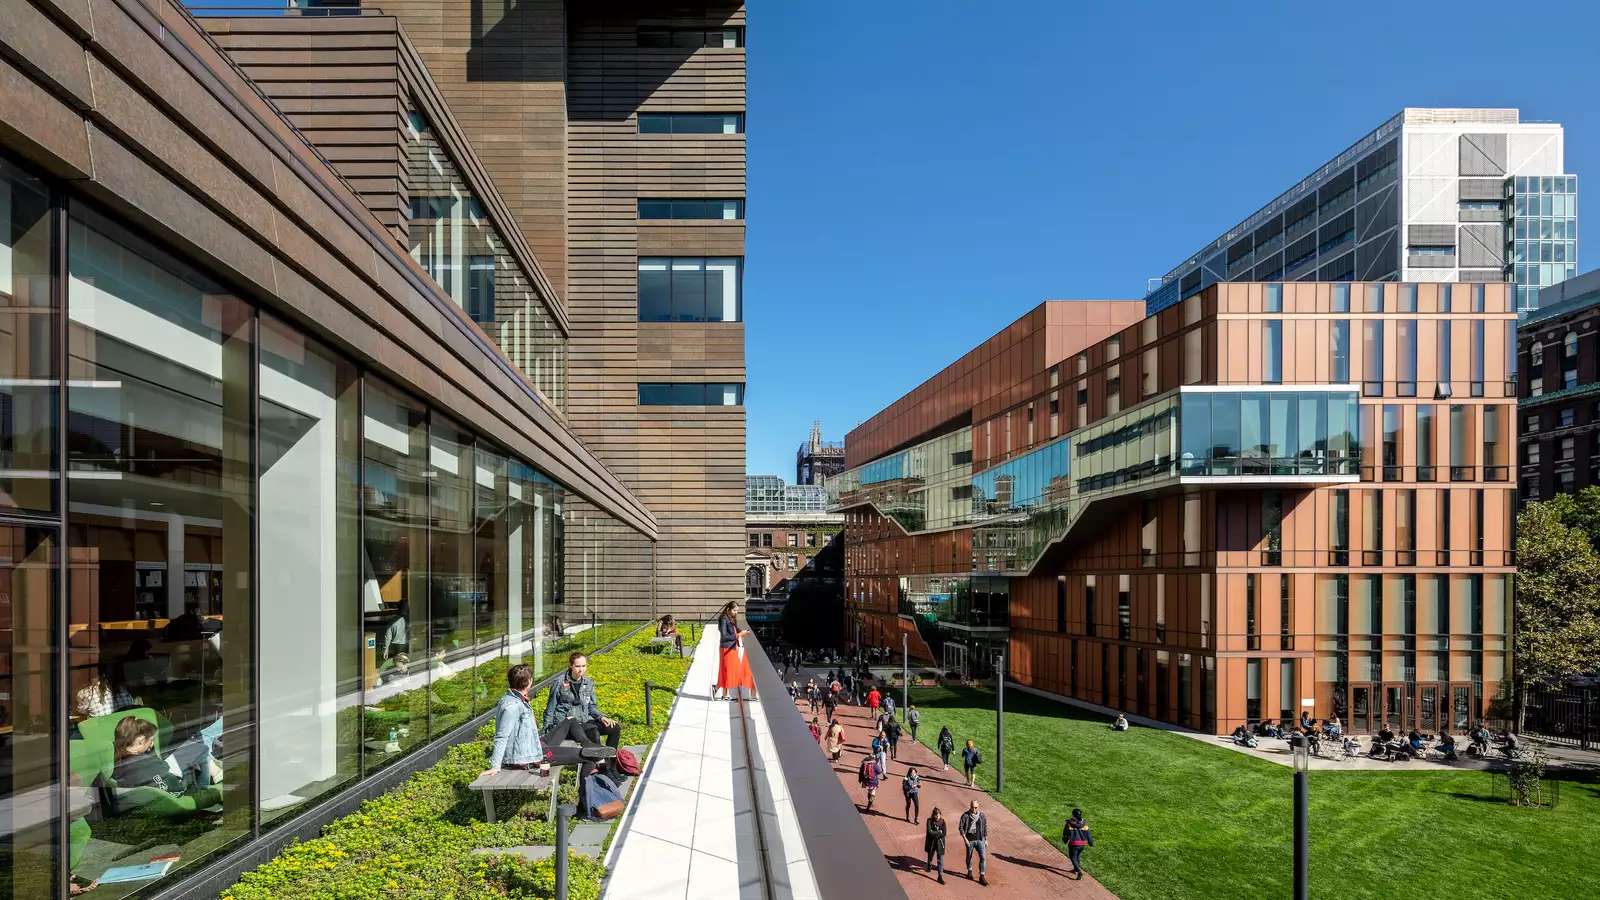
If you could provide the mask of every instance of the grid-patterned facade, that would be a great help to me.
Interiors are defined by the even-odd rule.
[[[1564,172],[1564,137],[1560,124],[1522,122],[1516,109],[1405,109],[1165,275],[1145,299],[1152,314],[1221,281],[1297,281],[1514,282],[1520,311],[1531,309],[1539,288],[1559,279],[1560,261],[1575,261],[1576,180]],[[1562,198],[1535,208],[1516,197],[1533,193]]]

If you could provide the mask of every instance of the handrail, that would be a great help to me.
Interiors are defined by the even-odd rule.
[[[746,655],[763,702],[771,743],[767,751],[769,759],[775,756],[787,785],[791,811],[797,822],[820,897],[864,897],[903,900],[907,896],[834,771],[789,700],[787,690],[758,639],[753,635],[745,638]]]

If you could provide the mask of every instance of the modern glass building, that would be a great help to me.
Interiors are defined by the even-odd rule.
[[[27,101],[0,106],[0,667],[0,898],[88,896],[215,892],[239,871],[402,777],[478,726],[515,661],[552,671],[549,641],[597,618],[648,617],[655,595],[655,517],[566,425],[567,315],[505,204],[434,94],[395,92],[413,110],[383,137],[389,175],[343,176],[179,6],[155,1],[104,5],[72,27],[46,2],[16,9],[33,28],[1,35],[10,75],[7,94]],[[144,750],[197,762],[156,780],[129,781]],[[156,872],[135,878],[128,870],[154,861]]]
[[[1150,312],[1154,313],[1221,281],[1290,281],[1513,282],[1520,313],[1536,308],[1539,289],[1571,276],[1576,264],[1576,177],[1564,171],[1564,131],[1558,123],[1523,122],[1517,109],[1406,108],[1167,273],[1146,297]]]
[[[1007,678],[1037,691],[1222,734],[1241,723],[1337,715],[1360,734],[1381,728],[1463,731],[1486,712],[1507,673],[1513,552],[1512,442],[1516,404],[1508,350],[1517,322],[1507,283],[1219,283],[1150,316],[1128,322],[1101,301],[1045,303],[847,435],[848,470],[828,483],[845,517],[846,636],[869,646],[897,645],[906,634],[915,653],[945,667],[983,674],[1005,648]],[[1070,316],[1115,322],[1109,334],[1076,328],[1049,342],[1050,325]]]

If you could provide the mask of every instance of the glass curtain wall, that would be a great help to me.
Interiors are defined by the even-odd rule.
[[[260,804],[265,825],[359,776],[359,736],[355,727],[361,687],[360,637],[359,380],[354,366],[274,316],[260,316],[259,490],[260,638],[263,648],[298,646],[297,654],[262,653],[260,670],[262,731]]]
[[[0,380],[0,790],[0,897],[64,897],[100,880],[95,897],[120,897],[168,883],[489,708],[511,660],[528,660],[551,672],[579,640],[588,649],[618,635],[614,627],[565,636],[567,495],[561,485],[458,427],[89,205],[55,203],[46,187],[0,160],[0,340],[7,377]],[[587,596],[629,597],[631,604],[598,605],[599,618],[641,618],[653,600],[653,543],[593,508],[585,515]],[[133,877],[154,857],[174,860],[161,874]]]
[[[253,309],[224,288],[91,210],[74,205],[67,232],[68,390],[67,440],[69,552],[67,675],[73,735],[69,737],[71,775],[78,784],[97,787],[85,816],[92,833],[74,867],[90,878],[129,860],[173,853],[180,869],[252,832],[257,796],[253,783],[255,665],[253,615]],[[125,895],[140,884],[109,884],[111,897]]]
[[[61,655],[55,643],[60,532],[53,518],[58,511],[57,430],[59,396],[58,323],[52,298],[52,215],[45,185],[0,161],[0,361],[0,408],[7,414],[0,421],[0,515],[52,517],[41,522],[0,525],[0,698],[0,799],[7,807],[0,815],[0,899],[54,896],[63,835],[69,827],[75,845],[87,834],[88,823],[80,816],[64,824],[59,791],[64,775],[54,740],[56,681]]]
[[[512,362],[557,410],[565,410],[567,385],[567,350],[565,337],[528,273],[524,270],[428,122],[420,112],[409,113],[410,137],[407,147],[407,186],[412,200],[406,228],[410,252],[436,282],[476,322],[484,328]]]

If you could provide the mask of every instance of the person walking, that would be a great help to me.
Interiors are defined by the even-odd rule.
[[[887,691],[882,694],[882,704],[885,716],[893,717],[896,705],[892,693]]]
[[[868,708],[872,719],[877,720],[881,704],[882,696],[875,686],[866,694],[866,704]]]
[[[1083,817],[1081,809],[1074,808],[1069,819],[1064,824],[1063,841],[1067,846],[1074,877],[1080,881],[1084,873],[1081,866],[1081,856],[1086,847],[1093,846],[1094,840],[1091,832]]]
[[[908,703],[906,714],[906,718],[911,738],[914,743],[917,739],[917,730],[920,723],[920,715],[914,703]]]
[[[947,726],[942,726],[937,741],[937,749],[942,759],[944,772],[949,770],[950,755],[954,750],[955,746],[952,734]]]
[[[967,875],[970,881],[972,875],[971,861],[973,853],[977,852],[979,863],[979,883],[986,886],[987,822],[985,814],[980,811],[978,801],[973,800],[958,822],[958,830],[967,846],[965,855]]]
[[[945,883],[943,875],[947,825],[940,809],[936,807],[931,811],[929,820],[926,824],[924,848],[926,858],[924,871],[932,871],[935,861],[937,861],[937,881],[940,885]]]
[[[878,764],[880,770],[880,774],[886,774],[888,771],[887,744],[887,740],[879,740],[877,747],[873,755]]]
[[[883,774],[876,757],[870,755],[863,758],[858,774],[858,783],[866,790],[866,810],[872,810],[875,796]]]
[[[897,720],[890,716],[886,716],[884,723],[884,732],[888,745],[889,758],[897,758],[897,745],[902,733],[902,728]]]
[[[981,752],[976,748],[973,740],[968,739],[962,752],[963,766],[968,787],[975,787],[975,775],[977,768],[982,762]]]
[[[905,801],[905,819],[913,824],[920,824],[920,809],[919,794],[921,783],[921,778],[914,766],[909,768],[902,781],[902,788]]]
[[[808,729],[820,747],[822,735],[822,728],[817,717],[813,716],[808,726]]]
[[[825,695],[823,699],[823,705],[827,718],[830,723],[834,721],[837,708],[839,691],[837,682],[834,682],[831,689]]]
[[[831,761],[836,761],[840,759],[842,754],[842,749],[845,743],[845,734],[842,724],[837,721],[831,721],[827,734],[827,753]]]

